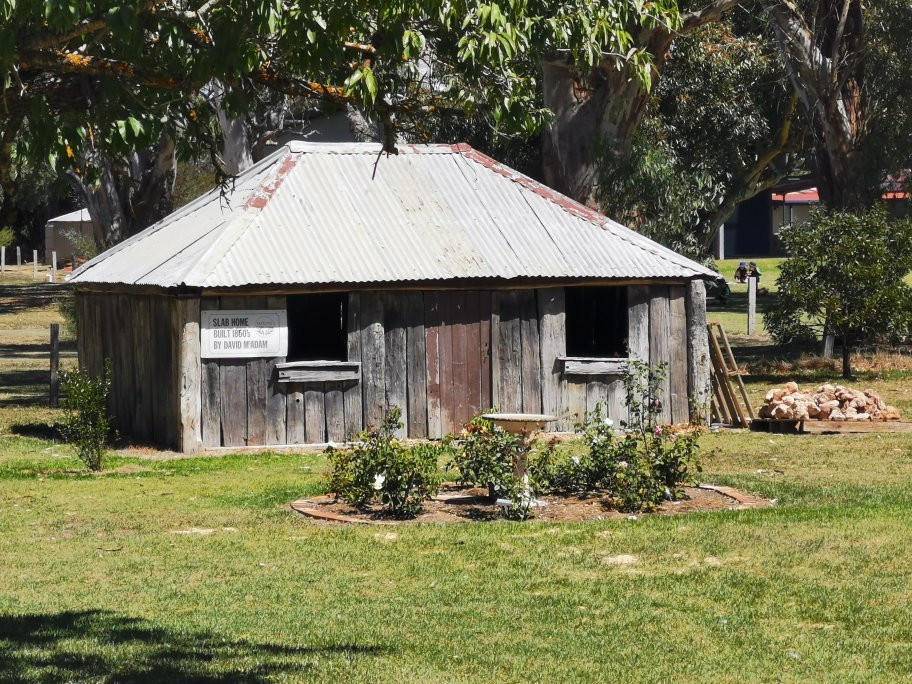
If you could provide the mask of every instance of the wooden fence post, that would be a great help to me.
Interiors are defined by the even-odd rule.
[[[748,308],[747,331],[748,336],[754,335],[756,331],[756,302],[758,277],[748,277]]]
[[[0,274],[5,273],[6,257],[6,246],[2,246],[4,247],[0,247]]]
[[[22,247],[18,246],[16,247],[17,267],[21,267],[21,248]]]
[[[50,326],[50,407],[57,408],[59,404],[59,380],[58,376],[59,364],[59,324],[53,322]]]
[[[38,278],[38,254],[37,250],[33,250],[33,278],[37,280]]]
[[[57,278],[57,255],[56,251],[52,251],[51,272],[52,270],[52,282],[56,282]]]

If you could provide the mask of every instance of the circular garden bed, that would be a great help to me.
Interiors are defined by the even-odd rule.
[[[442,486],[437,496],[425,502],[422,510],[417,516],[407,519],[395,519],[378,504],[359,509],[338,499],[333,494],[297,500],[289,505],[292,509],[321,523],[334,524],[354,523],[387,525],[425,523],[437,524],[497,521],[505,518],[503,509],[487,497],[487,490],[463,487],[450,483]],[[769,507],[773,502],[726,487],[708,485],[684,486],[684,495],[680,500],[663,502],[656,511],[644,515],[667,515]],[[594,494],[586,496],[572,496],[545,495],[538,497],[548,505],[534,509],[534,519],[547,522],[565,522],[628,518],[632,515],[612,509],[608,496]]]

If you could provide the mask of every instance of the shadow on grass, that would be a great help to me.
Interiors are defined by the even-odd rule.
[[[10,426],[8,431],[18,436],[54,441],[62,441],[63,438],[56,424],[40,423],[17,423]]]
[[[0,300],[3,300],[3,313],[15,314],[24,312],[33,309],[47,307],[66,295],[71,287],[63,284],[36,284],[23,285],[0,285]]]
[[[337,658],[348,664],[359,658],[379,655],[384,649],[374,646],[342,644],[319,647],[295,647],[241,640],[229,641],[205,632],[169,631],[148,621],[126,617],[110,611],[89,610],[44,614],[0,615],[0,671],[3,681],[73,681],[98,680],[124,682],[263,682],[283,674],[305,675],[314,668],[316,658]]]
[[[24,406],[48,405],[48,389],[50,374],[50,370],[14,370],[12,371],[0,372],[0,391],[7,395],[2,401],[3,405]]]

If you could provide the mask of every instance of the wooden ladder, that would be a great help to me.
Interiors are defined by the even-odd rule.
[[[717,322],[708,322],[707,326],[710,345],[712,390],[711,405],[713,421],[732,426],[746,428],[754,416],[742,378],[743,371],[739,369],[732,352],[723,326]],[[735,385],[737,386],[740,397],[736,394]]]

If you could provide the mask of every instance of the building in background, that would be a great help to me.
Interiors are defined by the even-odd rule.
[[[782,227],[799,225],[809,219],[812,209],[820,204],[817,188],[808,184],[813,181],[804,180],[784,183],[768,192],[762,193],[740,204],[718,235],[713,251],[715,259],[777,257],[788,256],[779,236]],[[883,197],[891,216],[904,216],[908,214],[909,204],[909,194],[900,182],[888,181]]]
[[[74,243],[74,239],[78,236],[88,240],[94,240],[96,233],[94,225],[87,209],[79,209],[49,220],[45,226],[44,247],[44,262],[50,266],[52,254],[56,252],[58,263],[65,261],[69,262],[78,251],[77,247]]]

